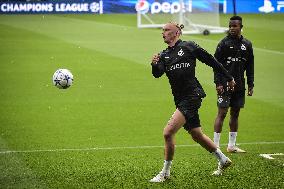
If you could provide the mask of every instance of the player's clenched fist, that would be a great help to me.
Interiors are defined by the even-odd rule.
[[[159,54],[154,54],[152,58],[152,64],[156,64],[159,60]]]

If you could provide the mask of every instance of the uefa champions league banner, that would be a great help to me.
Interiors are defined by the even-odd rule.
[[[136,13],[135,6],[138,0],[118,0],[114,1],[110,0],[0,0],[0,14],[44,14],[48,13],[52,14],[63,13],[78,13],[76,14],[84,13],[96,14],[119,13]]]
[[[55,0],[31,1],[10,1],[8,0],[7,2],[3,1],[0,2],[0,13],[13,14],[21,14],[50,13],[94,13],[103,14],[103,1],[101,0],[84,0],[80,1],[72,0],[67,0],[63,1],[61,0],[57,1]]]
[[[48,13],[52,14],[63,13],[81,13],[98,14],[121,13],[137,13],[137,12],[150,14],[163,13],[167,13],[172,14],[181,11],[186,11],[197,10],[200,12],[210,12],[215,4],[219,4],[219,11],[225,13],[233,13],[233,0],[209,0],[206,2],[198,0],[125,0],[56,0],[0,0],[0,14],[43,14]],[[237,13],[284,13],[284,0],[236,0],[236,7]]]
[[[147,12],[151,14],[162,13],[169,13],[173,14],[185,9],[190,10],[194,6],[196,10],[207,12],[211,10],[211,4],[205,4],[199,0],[182,0],[182,4],[180,0],[118,0],[114,1],[110,0],[40,0],[11,0],[0,0],[0,13],[5,14],[20,14],[53,13],[89,13],[94,14],[117,13],[137,13],[137,11],[142,11],[145,13]],[[218,0],[210,0],[213,2],[218,2]]]

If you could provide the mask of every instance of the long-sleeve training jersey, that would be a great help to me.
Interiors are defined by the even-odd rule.
[[[176,104],[180,102],[181,100],[189,98],[202,98],[206,96],[199,82],[195,76],[196,58],[202,62],[211,67],[217,72],[223,75],[230,82],[233,78],[227,71],[215,58],[202,48],[195,43],[191,41],[186,41],[178,40],[175,45],[164,50],[160,54],[160,60],[156,64],[152,63],[152,73],[155,78],[161,77],[165,72],[169,80],[174,98]]]
[[[236,82],[235,91],[245,90],[245,82],[244,73],[246,70],[247,84],[249,88],[254,87],[254,57],[252,45],[250,41],[246,39],[242,36],[239,38],[235,38],[229,35],[221,40],[216,49],[215,55],[214,55],[217,60],[223,65],[234,78],[235,82]],[[216,72],[214,74],[214,81],[217,86],[220,85],[226,86],[226,80],[223,76]]]

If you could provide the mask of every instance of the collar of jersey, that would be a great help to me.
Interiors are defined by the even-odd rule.
[[[240,38],[236,38],[232,36],[229,34],[228,33],[228,37],[231,39],[241,41],[243,40],[243,37],[242,34]]]
[[[177,47],[179,43],[183,41],[180,39],[175,43],[175,45],[171,47],[169,46],[168,45],[168,49],[171,50],[175,49],[176,45]]]

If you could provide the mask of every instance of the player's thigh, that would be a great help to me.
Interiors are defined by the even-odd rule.
[[[175,111],[164,129],[164,133],[167,133],[174,134],[184,125],[186,121],[184,116],[177,108],[176,111]]]
[[[227,107],[218,107],[218,117],[223,118],[225,118],[227,114],[229,108]]]
[[[240,111],[240,107],[231,107],[230,110],[230,114],[232,118],[238,118],[239,116]]]
[[[245,91],[237,91],[233,93],[231,97],[230,106],[233,108],[238,109],[239,107],[239,109],[244,107],[245,103]]]
[[[227,92],[222,93],[224,94],[217,95],[217,107],[220,108],[228,108],[230,106],[231,94]]]

